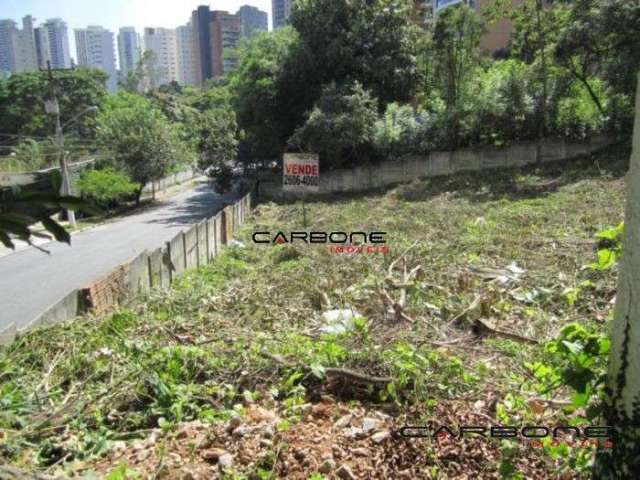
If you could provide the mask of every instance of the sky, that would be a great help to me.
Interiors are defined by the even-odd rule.
[[[116,35],[121,26],[134,26],[140,35],[145,27],[161,27],[174,28],[187,23],[193,10],[199,5],[208,5],[214,10],[226,10],[234,14],[239,7],[246,4],[255,6],[268,13],[270,26],[271,24],[271,0],[120,0],[0,0],[0,19],[12,19],[20,25],[22,17],[29,14],[36,18],[36,26],[50,18],[61,17],[67,24],[68,28],[71,56],[76,59],[74,28],[83,28],[89,25],[100,25],[110,30]]]

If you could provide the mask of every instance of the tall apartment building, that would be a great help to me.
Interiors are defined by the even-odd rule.
[[[191,23],[192,27],[196,77],[196,85],[202,85],[207,79],[226,74],[235,67],[236,61],[226,53],[237,46],[241,33],[241,21],[239,16],[230,14],[225,11],[211,11],[208,6],[201,6],[193,11]]]
[[[225,11],[213,11],[214,17],[211,27],[211,52],[213,57],[212,68],[212,73],[214,77],[227,74],[233,70],[237,64],[237,58],[229,56],[230,50],[234,49],[238,46],[241,35],[241,22],[240,17],[230,14]]]
[[[293,0],[272,0],[272,11],[273,29],[284,27],[286,25],[289,18],[290,17],[293,4]]]
[[[154,88],[174,81],[178,81],[178,68],[176,30],[165,28],[144,28],[144,50],[152,52],[154,57],[149,74],[150,87]]]
[[[211,46],[211,32],[212,12],[208,6],[200,6],[193,11],[191,20],[195,58],[196,78],[196,84],[200,86],[204,83],[206,79],[212,78],[212,58],[210,44]]]
[[[17,27],[14,21],[8,19],[0,21],[0,72],[5,73],[11,73],[16,71],[17,37]]]
[[[34,19],[30,16],[25,16],[22,21],[22,30],[18,29],[15,22],[11,20],[0,20],[0,72],[9,73],[17,73],[37,70],[38,66],[37,59],[35,37],[33,25]]]
[[[134,27],[123,27],[119,29],[118,38],[118,47],[120,74],[121,78],[127,78],[128,73],[136,68],[140,59],[140,51],[141,49],[139,36]]]
[[[107,73],[108,77],[106,85],[109,92],[115,92],[117,88],[117,78],[114,39],[113,33],[100,26],[89,26],[84,29],[76,29],[75,34],[77,58],[76,58],[78,65],[100,69]]]
[[[189,22],[187,25],[178,27],[176,29],[177,63],[178,75],[177,81],[182,85],[197,85],[197,78],[195,52],[193,38],[193,29]]]
[[[46,68],[48,62],[50,62],[52,68],[71,68],[71,62],[67,29],[67,25],[61,18],[55,18],[48,20],[35,30],[36,49],[38,58],[38,63],[41,68]]]
[[[245,5],[240,7],[236,15],[240,17],[241,23],[241,35],[244,37],[248,37],[257,31],[268,31],[268,17],[267,13],[253,6]]]

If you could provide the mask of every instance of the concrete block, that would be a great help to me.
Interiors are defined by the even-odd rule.
[[[128,264],[128,284],[129,296],[134,296],[143,293],[148,292],[150,288],[150,281],[148,255],[146,251],[138,255],[138,256]]]
[[[505,148],[492,148],[491,147],[482,149],[477,152],[481,159],[481,169],[505,168],[507,165],[507,155],[509,150]]]
[[[565,146],[565,141],[562,139],[546,139],[539,142],[539,161],[543,163],[560,161],[566,159]]]
[[[460,149],[455,151],[451,152],[451,158],[450,160],[452,172],[461,172],[476,171],[482,169],[481,158],[481,154],[471,149]]]
[[[421,178],[429,176],[430,163],[429,160],[429,155],[423,155],[415,157],[416,165],[416,177]]]
[[[415,156],[411,156],[404,159],[405,165],[405,176],[409,182],[427,174],[422,172],[427,169],[423,166],[421,157]]]
[[[216,240],[215,247],[216,257],[221,251],[222,247],[224,244],[224,222],[222,212],[220,212],[214,217],[215,223],[215,236]]]
[[[538,148],[536,142],[525,142],[511,145],[507,150],[507,167],[519,167],[537,163],[537,156]]]
[[[76,317],[84,311],[84,303],[78,290],[74,289],[62,298],[53,304],[26,326],[18,330],[20,332],[26,331],[37,326],[57,324]]]
[[[580,156],[590,154],[590,147],[589,143],[585,142],[575,141],[565,141],[565,154],[567,159],[575,158]]]
[[[166,279],[166,284],[163,280],[163,249],[159,248],[151,252],[148,256],[148,260],[149,280],[150,288],[161,288],[169,285],[168,276]]]
[[[197,268],[198,264],[198,239],[196,226],[195,225],[183,233],[184,237],[185,259],[186,257],[186,269]]]
[[[217,254],[216,241],[216,222],[215,217],[206,220],[207,240],[207,262],[211,262],[215,258]]]
[[[595,134],[590,136],[588,140],[589,144],[589,148],[590,152],[595,152],[613,143],[614,143],[615,139],[608,135],[604,134]]]
[[[396,160],[394,161],[387,161],[380,164],[379,170],[379,174],[381,177],[384,185],[388,185],[405,181],[406,179],[405,175],[404,166],[401,161]]]
[[[451,152],[445,151],[435,151],[430,153],[429,158],[429,171],[428,176],[435,176],[446,175],[452,173],[450,158],[451,160]]]
[[[186,259],[184,253],[183,233],[178,233],[169,243],[170,263],[170,267],[172,271],[172,278],[181,273],[186,269]]]
[[[207,225],[206,221],[201,221],[197,226],[197,242],[198,262],[198,266],[205,266],[208,262],[208,255],[207,232]]]
[[[351,180],[350,182],[354,191],[361,190],[367,190],[371,188],[370,177],[370,172],[367,166],[361,166],[354,169],[353,168]]]

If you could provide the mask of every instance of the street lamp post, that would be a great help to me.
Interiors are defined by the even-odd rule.
[[[58,151],[60,169],[62,178],[61,195],[68,196],[72,194],[71,189],[71,180],[68,165],[65,156],[63,126],[60,120],[60,112],[57,98],[54,98],[46,102],[45,108],[47,112],[55,115],[55,140]],[[65,127],[75,122],[84,114],[97,111],[97,106],[90,106],[75,116],[63,125]],[[66,211],[68,221],[72,229],[76,227],[75,211],[71,210]]]
[[[45,112],[55,115],[55,142],[58,150],[60,170],[62,178],[61,195],[66,196],[71,195],[71,182],[69,170],[65,156],[63,128],[78,120],[84,114],[97,111],[97,106],[90,106],[75,116],[63,125],[61,125],[60,116],[60,111],[53,76],[53,70],[49,61],[47,61],[47,70],[49,82],[50,95],[45,101]],[[66,213],[69,223],[72,228],[76,228],[75,211],[67,209]]]

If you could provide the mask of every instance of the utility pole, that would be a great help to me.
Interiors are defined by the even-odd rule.
[[[59,162],[62,178],[62,182],[60,194],[63,196],[67,196],[71,195],[71,183],[68,165],[65,156],[63,131],[60,118],[60,110],[53,77],[53,72],[51,66],[50,61],[47,61],[47,67],[50,91],[50,97],[45,103],[45,110],[49,113],[55,115],[55,139],[58,152]],[[67,219],[71,228],[76,228],[75,212],[72,210],[66,210]]]

